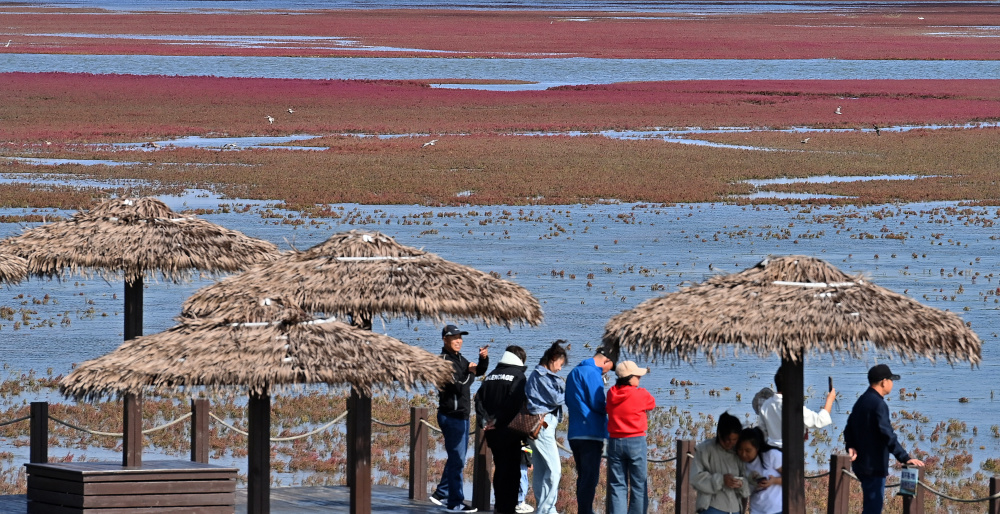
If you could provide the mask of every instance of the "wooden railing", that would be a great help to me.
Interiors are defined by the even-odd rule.
[[[391,424],[374,421],[390,427],[409,427],[409,498],[416,500],[428,500],[428,472],[429,468],[428,441],[431,432],[441,432],[428,421],[429,409],[425,407],[411,407],[409,423]],[[850,483],[854,480],[849,455],[831,454],[829,472],[809,478],[816,479],[828,476],[827,514],[850,514]],[[473,468],[473,490],[472,505],[482,510],[490,510],[492,455],[485,441],[483,430],[474,423]],[[676,440],[676,457],[667,460],[676,460],[675,514],[687,514],[694,511],[696,493],[690,481],[695,442],[691,440]],[[980,502],[988,504],[986,512],[990,514],[1000,514],[1000,477],[991,477],[989,481],[990,495],[984,498],[968,499],[953,498],[938,492],[923,482],[923,469],[919,469],[919,485],[914,496],[902,496],[903,514],[924,514],[924,499],[928,492],[956,502]],[[31,402],[30,416],[12,422],[30,418],[30,447],[29,458],[31,463],[48,463],[48,420],[48,402]],[[208,400],[192,400],[191,409],[191,461],[208,464],[209,455],[209,421]]]

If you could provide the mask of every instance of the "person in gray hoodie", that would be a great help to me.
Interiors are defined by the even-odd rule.
[[[751,492],[748,481],[745,477],[745,464],[734,451],[743,427],[738,418],[725,412],[719,418],[716,437],[705,441],[697,445],[691,475],[691,484],[697,492],[696,505],[696,512],[706,514],[738,514],[742,512],[742,499],[749,498]]]
[[[493,455],[494,466],[493,483],[495,494],[494,513],[499,514],[514,514],[518,501],[522,438],[506,428],[525,402],[525,352],[520,346],[512,345],[507,347],[497,366],[485,377],[481,386],[474,397],[478,421],[484,426],[486,441]]]
[[[567,355],[565,349],[560,345],[566,341],[558,340],[546,350],[535,369],[529,377],[526,384],[527,410],[530,414],[544,414],[544,420],[548,425],[540,431],[537,439],[531,441],[534,471],[532,485],[536,500],[536,510],[538,514],[556,514],[555,507],[561,475],[561,467],[555,435],[556,426],[562,420],[562,408],[565,402],[565,387],[563,379],[557,375],[566,361]]]

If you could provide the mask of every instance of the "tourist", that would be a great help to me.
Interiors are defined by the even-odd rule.
[[[768,445],[781,448],[783,444],[782,433],[782,410],[783,406],[782,385],[783,380],[781,367],[780,366],[774,377],[776,393],[762,404],[758,418],[758,425],[764,433]],[[815,412],[803,406],[803,423],[805,428],[821,428],[833,423],[830,414],[836,395],[836,390],[831,387],[826,397],[825,405],[819,412]]]
[[[639,387],[640,378],[649,371],[645,368],[640,368],[632,361],[623,361],[616,366],[617,382],[607,393],[606,405],[607,409],[609,438],[607,459],[608,463],[607,474],[609,500],[608,514],[645,514],[648,510],[647,477],[647,439],[648,420],[647,412],[655,408],[655,399],[646,389]]]
[[[485,378],[476,395],[476,409],[480,422],[485,425],[485,436],[487,444],[492,452],[494,465],[493,483],[495,498],[495,513],[500,514],[515,514],[518,503],[522,438],[508,429],[508,425],[525,403],[525,352],[521,347],[512,345],[507,347],[497,366]]]
[[[751,492],[749,504],[750,509],[749,514],[781,514],[783,502],[782,495],[782,454],[781,449],[768,445],[760,428],[754,427],[745,429],[741,432],[737,445],[737,455],[745,463],[746,477],[750,484]]]
[[[448,510],[460,512],[476,512],[477,509],[464,503],[463,476],[468,445],[469,421],[471,407],[470,386],[476,376],[481,376],[486,373],[488,364],[488,346],[480,347],[478,363],[472,364],[460,353],[463,343],[462,337],[469,332],[459,330],[455,325],[448,324],[442,331],[443,347],[441,356],[452,364],[454,374],[451,382],[442,387],[439,393],[439,404],[437,419],[444,438],[447,458],[440,482],[431,497],[433,503],[445,506]]]
[[[603,348],[599,348],[593,358],[587,359],[578,364],[569,374],[566,381],[566,404],[568,415],[568,442],[573,455],[577,475],[576,486],[577,509],[579,514],[594,514],[593,503],[599,479],[604,444],[608,436],[604,376],[613,366],[612,360],[607,357]]]
[[[888,465],[890,452],[900,463],[921,467],[925,466],[923,462],[915,458],[911,458],[899,442],[892,427],[888,407],[884,399],[892,390],[895,381],[900,379],[899,375],[893,374],[886,364],[878,364],[868,371],[869,388],[859,397],[851,411],[843,435],[844,442],[852,462],[852,468],[861,485],[863,497],[862,514],[874,514],[883,512],[885,481],[888,471]]]
[[[742,500],[751,496],[748,482],[745,478],[745,465],[736,454],[735,450],[742,428],[740,421],[734,416],[725,412],[720,416],[717,426],[716,436],[701,443],[696,446],[691,475],[691,484],[697,492],[696,509],[701,514],[737,514],[742,512]]]
[[[560,345],[566,341],[558,340],[545,351],[539,363],[529,377],[526,384],[527,410],[530,414],[544,414],[545,425],[539,433],[538,438],[530,442],[533,452],[533,468],[532,485],[536,501],[536,509],[539,514],[556,514],[555,506],[558,496],[559,481],[561,477],[561,465],[555,435],[556,426],[562,420],[562,408],[564,404],[565,386],[562,378],[557,375],[566,361],[567,355],[565,349]]]

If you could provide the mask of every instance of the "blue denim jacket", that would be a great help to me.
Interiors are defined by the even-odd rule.
[[[562,407],[565,402],[565,385],[563,379],[542,365],[537,365],[527,380],[525,391],[527,399],[527,411],[532,414],[553,413],[557,415],[559,422],[562,422]]]

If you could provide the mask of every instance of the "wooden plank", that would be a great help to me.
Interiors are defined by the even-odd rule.
[[[60,480],[44,477],[28,477],[28,489],[40,491],[52,491],[83,495],[150,494],[212,493],[235,492],[236,486],[236,480],[206,480],[188,481],[184,480],[145,482],[92,482],[88,483],[73,481]]]
[[[25,464],[26,470],[29,476],[42,476],[66,480],[88,482],[95,481],[138,481],[171,480],[226,479],[234,477],[238,469],[186,461],[151,461],[138,468],[127,468],[118,463],[104,462],[91,463],[79,462],[69,463]]]
[[[49,491],[37,491],[29,490],[27,496],[29,501],[87,509],[113,507],[117,508],[203,506],[235,505],[235,493],[176,494],[156,495],[135,494],[131,495],[97,496],[88,496]]]
[[[138,514],[135,509],[108,508],[92,509],[86,509],[42,504],[34,502],[28,502],[27,507],[27,514]],[[143,509],[139,513],[160,514],[234,514],[235,506],[185,506],[187,507],[158,507]]]

